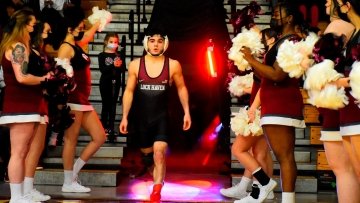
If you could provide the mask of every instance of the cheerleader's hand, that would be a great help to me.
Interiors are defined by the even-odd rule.
[[[247,113],[249,118],[250,123],[252,123],[255,119],[256,109],[250,108],[249,109]]]
[[[41,78],[43,78],[43,81],[50,79],[52,76],[51,72],[49,72]]]
[[[240,51],[243,53],[243,57],[246,61],[250,63],[251,61],[255,60],[251,52],[250,48],[246,47],[242,47]]]
[[[350,87],[350,79],[349,77],[345,77],[343,78],[339,78],[338,80],[328,83],[334,85],[335,85],[339,88],[342,87],[346,87],[344,88],[349,87]]]

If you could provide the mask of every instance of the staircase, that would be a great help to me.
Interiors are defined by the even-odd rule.
[[[97,56],[103,49],[103,41],[107,32],[114,32],[118,33],[120,40],[124,35],[126,38],[126,66],[134,58],[142,56],[143,52],[143,46],[135,41],[142,41],[141,35],[148,24],[146,23],[144,16],[149,22],[153,8],[154,0],[152,0],[150,5],[145,5],[145,13],[139,16],[135,15],[133,58],[131,55],[131,49],[129,39],[129,15],[131,10],[136,11],[136,0],[111,0],[107,7],[113,13],[113,20],[102,33],[96,33],[94,41],[90,44],[88,48],[91,59],[92,89],[90,100],[96,111],[100,116],[101,108],[101,98],[99,88],[99,82],[100,74]],[[119,178],[120,166],[126,144],[126,137],[118,137],[115,144],[105,143],[97,153],[89,161],[81,172],[79,177],[84,185],[97,186],[116,186]],[[296,134],[296,149],[295,156],[298,167],[299,174],[309,174],[313,175],[316,170],[316,166],[317,148],[310,144],[310,139],[309,130],[297,129]],[[36,171],[35,184],[61,185],[63,182],[63,174],[61,154],[62,146],[58,146],[55,150],[49,151],[48,156],[43,160],[46,165],[46,169]],[[299,176],[296,185],[297,192],[317,192],[317,179],[313,176]],[[244,168],[232,157],[231,167],[234,172],[232,176],[232,184],[236,184],[240,179],[241,176],[239,172]],[[85,132],[81,132],[78,145],[76,151],[76,157],[79,153],[91,138]],[[269,14],[264,14],[255,19],[260,29],[267,27],[271,17]],[[262,7],[263,13],[270,13],[270,8],[267,0],[259,0],[258,2]],[[249,3],[249,0],[236,0],[236,9],[241,9]],[[115,126],[118,126],[121,116],[121,106],[118,105],[117,110]],[[230,16],[231,7],[226,0],[223,5],[227,12],[227,16]],[[228,22],[227,25],[231,38],[233,37],[233,26]],[[232,112],[237,112],[239,107],[234,104],[231,108]],[[278,171],[279,167],[278,163],[274,161],[274,169]],[[236,136],[231,132],[231,143]],[[140,29],[136,26],[138,21],[140,21]],[[279,177],[274,178],[279,182]],[[233,98],[234,103],[237,98]],[[275,190],[280,191],[279,187]]]

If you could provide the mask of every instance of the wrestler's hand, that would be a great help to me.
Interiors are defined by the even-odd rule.
[[[185,114],[183,120],[183,130],[185,130],[185,131],[189,129],[191,126],[191,118],[189,114]]]
[[[119,129],[120,133],[125,134],[129,133],[128,132],[127,128],[128,124],[128,120],[125,118],[124,117],[121,121],[121,123],[119,125]]]

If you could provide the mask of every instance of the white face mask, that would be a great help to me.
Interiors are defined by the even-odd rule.
[[[116,49],[118,46],[118,44],[114,43],[109,43],[108,45],[107,43],[107,48],[110,49]]]

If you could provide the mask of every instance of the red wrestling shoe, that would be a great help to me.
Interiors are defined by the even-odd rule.
[[[152,194],[150,196],[150,201],[153,202],[159,202],[161,198],[161,191],[163,184],[154,184]]]

